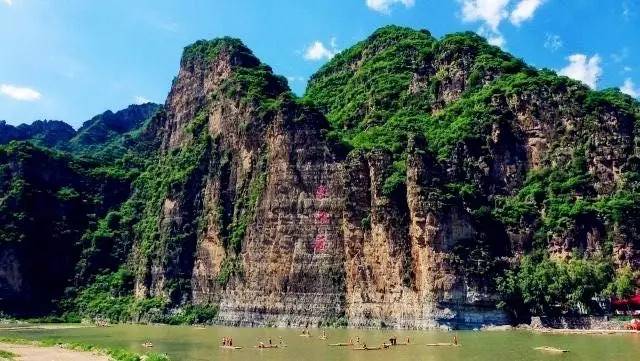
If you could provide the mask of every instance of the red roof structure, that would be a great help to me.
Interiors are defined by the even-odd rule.
[[[625,310],[630,308],[633,309],[640,309],[640,293],[625,299],[612,298],[611,303],[614,309]]]

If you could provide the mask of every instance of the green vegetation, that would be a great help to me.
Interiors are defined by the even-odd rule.
[[[106,348],[84,343],[72,342],[68,342],[58,339],[31,340],[20,338],[12,338],[5,337],[0,338],[0,342],[5,343],[27,345],[31,345],[39,347],[50,347],[54,346],[76,351],[93,352],[109,356],[111,358],[115,361],[171,361],[166,355],[154,353],[150,353],[142,355],[124,349],[116,348]],[[1,353],[0,357],[3,357]]]
[[[132,294],[134,278],[133,273],[123,268],[113,273],[97,276],[94,282],[79,291],[75,298],[64,304],[66,311],[61,320],[75,319],[106,320],[113,323],[130,322],[143,322],[164,323],[176,325],[183,324],[201,324],[210,323],[217,316],[217,307],[210,305],[187,305],[177,308],[172,308],[168,300],[156,297],[152,298],[136,299]]]
[[[182,59],[182,63],[184,64],[191,61],[200,60],[209,61],[214,59],[222,52],[232,52],[249,56],[255,58],[250,50],[244,45],[240,39],[229,37],[221,37],[210,41],[206,40],[199,40],[184,48]]]
[[[435,150],[441,146],[441,142],[454,143],[474,133],[469,124],[476,121],[473,115],[486,115],[486,93],[477,95],[436,118],[431,117],[432,107],[439,101],[439,84],[460,65],[455,60],[462,54],[468,55],[473,61],[471,68],[477,79],[490,75],[513,74],[526,69],[523,63],[498,49],[487,44],[483,39],[472,33],[452,34],[438,41],[427,32],[392,26],[388,26],[378,30],[366,40],[339,54],[312,77],[305,97],[326,111],[327,116],[340,138],[355,148],[364,149],[386,149],[395,154],[402,153],[406,146],[407,136],[412,133],[425,134]],[[415,82],[414,74],[421,74],[426,63],[435,61],[452,62],[439,73],[433,75],[424,89]],[[351,68],[358,64],[355,73]]]
[[[18,357],[18,355],[12,352],[7,351],[3,350],[0,350],[0,359],[5,360],[12,360],[17,357]]]
[[[577,258],[566,261],[554,260],[542,255],[531,255],[523,257],[517,269],[507,271],[505,275],[498,278],[497,285],[503,297],[502,306],[516,312],[529,312],[535,315],[553,315],[581,309],[586,312],[593,311],[592,306],[594,297],[608,297],[613,292],[624,295],[629,294],[632,289],[629,283],[630,276],[628,272],[623,271],[617,275],[613,272],[613,265],[609,260],[601,259],[585,259]]]

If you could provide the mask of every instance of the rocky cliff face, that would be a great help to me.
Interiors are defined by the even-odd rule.
[[[595,179],[589,197],[614,192],[634,146],[636,114],[602,103],[584,104],[588,91],[580,84],[541,77],[532,92],[520,83],[511,92],[502,92],[502,78],[517,83],[518,77],[537,72],[471,34],[453,35],[439,41],[422,32],[387,27],[339,56],[313,77],[307,97],[325,110],[329,119],[291,96],[285,84],[236,40],[227,38],[197,43],[187,49],[166,105],[167,118],[156,125],[165,155],[189,152],[208,138],[197,169],[159,200],[158,232],[150,243],[162,245],[157,252],[144,254],[136,288],[138,296],[164,296],[188,302],[219,305],[218,322],[246,325],[300,325],[343,321],[355,326],[437,327],[444,324],[459,328],[509,322],[505,313],[494,308],[498,299],[492,277],[534,246],[539,220],[520,219],[514,225],[486,212],[502,200],[516,198],[532,172],[574,160],[576,144],[584,144],[585,171]],[[463,119],[470,134],[453,140],[410,130],[393,146],[378,143],[370,148],[353,129],[368,131],[393,124],[396,107],[445,122]],[[549,230],[548,251],[564,258],[577,249],[592,253],[603,247],[603,233],[620,234],[602,218],[576,218],[569,228]],[[373,94],[365,98],[356,85],[370,80],[377,60],[401,51],[407,54],[396,67],[400,70],[397,94]],[[636,245],[620,240],[617,253],[627,262],[637,262]],[[469,113],[470,91],[486,105],[479,113]],[[347,149],[335,141],[338,128],[346,135]]]

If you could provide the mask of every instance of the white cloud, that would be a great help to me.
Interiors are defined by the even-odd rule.
[[[463,22],[483,22],[478,32],[485,37],[490,44],[504,48],[506,44],[506,40],[503,36],[499,28],[501,24],[505,19],[509,19],[513,24],[518,26],[523,22],[534,17],[535,12],[546,0],[521,0],[510,10],[511,0],[456,0],[462,5],[461,14]]]
[[[11,6],[13,5],[13,0],[3,0],[3,1],[6,5]]]
[[[560,74],[564,75],[584,83],[593,89],[597,89],[597,84],[602,74],[601,61],[600,56],[596,54],[590,58],[583,54],[573,54],[567,58],[570,63],[564,68],[560,70]]]
[[[561,48],[562,48],[563,44],[562,40],[559,35],[558,35],[547,33],[546,35],[546,39],[544,45],[545,48],[549,49],[554,52]]]
[[[483,26],[478,31],[479,34],[487,39],[487,42],[492,45],[504,48],[506,44],[506,40],[502,34],[498,31],[494,31],[490,30]]]
[[[337,47],[337,41],[336,37],[332,37],[330,40],[330,45],[332,49],[336,49]]]
[[[622,92],[636,98],[640,97],[640,88],[637,88],[634,83],[630,78],[626,78],[623,85],[620,89]]]
[[[13,85],[7,84],[0,84],[0,93],[1,93],[13,99],[21,101],[36,101],[41,98],[41,94],[37,91],[33,89],[26,87],[21,87]]]
[[[415,0],[366,0],[366,4],[369,8],[373,10],[387,15],[391,13],[391,7],[397,4],[403,4],[407,9],[415,5]]]
[[[142,96],[135,96],[134,98],[135,104],[141,105],[139,104],[145,104],[151,102],[150,100]]]
[[[487,40],[489,44],[502,48],[506,45],[506,41],[504,37],[500,34],[495,34],[491,36],[487,38]]]
[[[334,47],[328,48],[320,41],[314,41],[305,51],[303,56],[307,60],[316,61],[326,59],[324,60],[328,60],[332,58],[336,55],[336,50]],[[336,42],[332,39],[331,43],[333,44]]]
[[[622,3],[622,15],[625,20],[628,21],[634,16],[636,15],[636,8],[633,2],[633,0],[624,0]]]
[[[631,72],[633,70],[632,67],[628,66],[626,66],[623,68],[623,72]]]
[[[500,24],[508,15],[507,7],[510,0],[461,0],[462,4],[462,19],[466,22],[472,22],[481,21],[485,23],[492,31],[497,32]]]
[[[629,55],[629,51],[628,47],[623,47],[620,52],[611,54],[611,56],[612,60],[616,63],[620,63],[627,59]]]
[[[296,82],[303,82],[307,79],[301,76],[286,76],[287,80],[291,83]]]
[[[516,6],[514,10],[510,13],[510,19],[511,23],[517,26],[521,25],[521,23],[532,18],[533,18],[536,10],[543,4],[545,0],[521,0]]]

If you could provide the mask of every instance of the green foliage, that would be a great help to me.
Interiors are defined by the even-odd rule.
[[[237,256],[227,256],[223,261],[221,265],[219,274],[217,275],[216,280],[220,286],[226,286],[232,277],[237,275],[241,276],[243,271],[241,259]]]
[[[35,341],[19,338],[12,338],[6,337],[0,338],[0,342],[14,344],[27,345],[31,345],[43,347],[51,347],[55,346],[70,350],[89,352],[107,355],[115,361],[170,361],[167,355],[152,353],[141,355],[124,349],[116,348],[107,348],[96,346],[91,344],[76,342],[67,342],[57,338],[53,339],[51,338]],[[3,357],[1,353],[0,357]]]
[[[382,188],[383,194],[389,196],[400,190],[405,183],[406,179],[406,161],[402,160],[393,162],[392,173],[386,178]]]
[[[77,199],[80,195],[74,188],[70,187],[63,187],[58,190],[58,191],[56,195],[59,200],[64,201],[69,201],[75,199]]]
[[[524,224],[536,226],[536,238],[539,247],[546,247],[548,238],[555,234],[561,234],[568,229],[579,219],[601,219],[611,224],[621,223],[625,219],[631,219],[640,214],[640,187],[627,181],[624,187],[610,194],[598,195],[593,188],[594,180],[587,170],[584,158],[579,146],[573,159],[569,164],[535,170],[530,172],[522,186],[514,196],[497,196],[493,212],[494,216],[506,225],[514,227]],[[635,176],[628,172],[625,178],[630,179]]]
[[[176,325],[207,324],[213,322],[218,313],[218,309],[216,306],[208,305],[199,305],[195,304],[193,305],[186,305],[170,316],[166,319],[166,323]]]
[[[234,211],[234,219],[228,227],[228,235],[225,244],[226,248],[236,254],[240,254],[242,243],[246,234],[246,230],[251,221],[253,221],[259,201],[266,185],[266,171],[265,173],[266,161],[262,156],[258,163],[258,172],[254,176],[250,183],[247,191],[236,201]]]
[[[73,302],[73,311],[84,317],[92,319],[106,319],[112,322],[125,322],[132,319],[132,308],[135,302],[134,298],[131,294],[133,287],[133,274],[125,269],[121,269],[114,273],[97,276],[94,282],[87,287],[79,291],[78,295]]]
[[[640,272],[634,271],[628,266],[616,270],[616,272],[613,281],[610,283],[605,291],[605,294],[616,297],[621,298],[626,298],[631,296],[635,294],[637,281],[640,280]]]
[[[517,312],[518,307],[535,315],[554,314],[561,312],[575,311],[580,307],[589,310],[592,298],[608,294],[608,290],[612,289],[609,283],[615,282],[612,276],[613,268],[611,261],[600,259],[572,259],[568,261],[553,260],[545,256],[532,255],[523,257],[517,269],[508,271],[497,279],[497,287],[502,296],[503,305]]]
[[[369,214],[361,220],[361,225],[362,229],[366,230],[370,230],[371,228],[371,214]]]
[[[471,87],[479,85],[484,74],[513,74],[526,69],[523,63],[497,48],[489,45],[483,39],[472,33],[452,34],[438,41],[427,32],[394,26],[388,26],[378,30],[366,40],[339,54],[312,76],[305,98],[309,99],[326,111],[329,120],[338,134],[356,149],[387,149],[394,153],[401,153],[406,145],[407,136],[411,133],[427,134],[429,141],[446,142],[452,144],[474,133],[472,124],[478,121],[472,115],[488,112],[477,106],[486,104],[487,94],[475,95],[446,114],[436,118],[429,115],[436,100],[439,84],[447,75],[446,71],[430,77],[431,91],[414,93],[409,90],[414,79],[414,74],[420,73],[425,63],[436,60],[450,60],[469,53],[473,62],[472,66],[475,82]],[[442,144],[434,144],[433,149],[438,149]]]
[[[132,171],[130,160],[138,157],[141,149],[146,142],[145,137],[146,130],[153,118],[164,113],[159,104],[147,103],[138,105],[132,105],[127,108],[114,113],[107,111],[85,122],[72,139],[57,148],[61,150],[68,151],[76,156],[98,161],[107,171],[128,173]]]
[[[140,218],[133,228],[139,240],[139,250],[144,260],[148,258],[167,242],[179,242],[181,235],[170,235],[172,239],[167,239],[165,235],[161,235],[159,221],[164,201],[171,196],[175,196],[184,191],[187,183],[197,176],[200,169],[210,158],[214,140],[203,131],[189,144],[181,148],[175,149],[165,154],[149,165],[145,171],[136,179],[133,185],[135,192],[131,201],[131,208],[140,204]],[[195,120],[206,118],[206,115],[198,114]]]
[[[0,350],[0,359],[7,360],[12,360],[17,357],[18,357],[18,355],[12,352],[3,350]]]
[[[221,52],[230,52],[232,51],[241,53],[253,57],[252,53],[242,42],[242,41],[236,38],[226,37],[221,37],[210,41],[204,40],[199,40],[184,48],[182,59],[182,63],[183,65],[188,62],[199,60],[200,61],[204,60],[209,61],[214,59],[219,56]]]
[[[113,273],[98,276],[90,285],[80,290],[74,300],[67,305],[67,315],[76,314],[82,318],[94,320],[107,320],[111,322],[138,322],[142,321],[175,324],[190,324],[211,322],[217,314],[217,307],[210,305],[185,305],[172,312],[169,308],[169,303],[164,299],[156,297],[152,298],[137,299],[132,295],[134,277],[133,273],[123,268]]]

